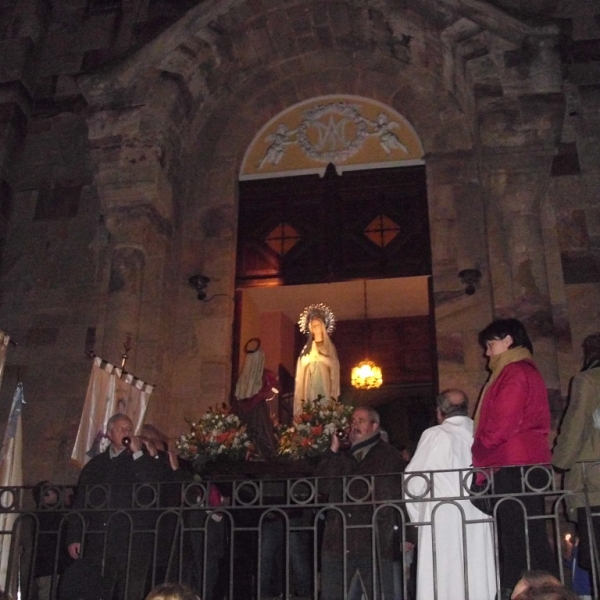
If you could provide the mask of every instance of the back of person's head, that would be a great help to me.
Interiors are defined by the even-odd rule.
[[[515,598],[515,600],[579,600],[579,596],[574,592],[561,585],[543,585],[545,586],[528,588],[527,590]]]
[[[507,319],[498,319],[493,321],[479,333],[478,340],[481,347],[485,350],[487,342],[493,340],[502,340],[509,334],[514,342],[508,348],[526,347],[533,355],[533,346],[530,340],[523,324],[518,320],[513,318]]]
[[[544,570],[527,570],[522,573],[521,578],[527,583],[529,587],[537,587],[554,585],[558,586],[562,585],[560,581],[556,576],[549,572]]]
[[[559,579],[549,572],[544,570],[527,570],[522,573],[521,578],[516,584],[511,597],[514,600],[523,600],[530,597],[525,595],[538,589],[554,587],[563,587]]]
[[[156,447],[165,451],[168,451],[168,440],[167,436],[156,427],[151,424],[144,424],[141,428],[140,432],[140,436],[146,438],[155,444]]]
[[[441,415],[445,419],[454,416],[468,416],[468,397],[462,390],[456,389],[448,389],[441,392],[436,398],[437,407]]]
[[[584,363],[586,366],[590,363],[600,361],[600,332],[599,332],[586,336],[582,344],[584,355]]]
[[[176,583],[165,583],[153,588],[146,598],[146,600],[201,600],[199,595],[198,595],[190,588],[184,585]]]

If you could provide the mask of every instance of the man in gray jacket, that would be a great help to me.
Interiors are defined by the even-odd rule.
[[[567,496],[567,506],[571,515],[576,516],[579,524],[578,533],[580,537],[579,552],[579,563],[581,567],[589,570],[597,559],[600,548],[600,517],[593,520],[596,560],[590,554],[591,545],[588,534],[586,499],[590,506],[590,513],[600,513],[600,331],[585,338],[583,343],[584,361],[583,370],[573,378],[569,404],[561,425],[553,454],[553,466],[559,471],[565,471],[564,488],[574,493]],[[581,461],[595,461],[586,463]]]

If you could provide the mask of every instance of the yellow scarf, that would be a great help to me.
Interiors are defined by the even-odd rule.
[[[488,365],[491,375],[483,388],[481,393],[479,402],[476,409],[474,417],[474,427],[476,432],[480,416],[481,409],[485,399],[486,393],[493,383],[499,376],[502,371],[508,364],[519,361],[526,360],[532,360],[532,356],[529,350],[522,346],[510,349],[497,355],[490,357]]]

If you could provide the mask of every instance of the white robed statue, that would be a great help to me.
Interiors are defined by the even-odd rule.
[[[301,332],[308,335],[308,339],[297,360],[294,399],[294,414],[300,413],[302,408],[301,400],[307,400],[314,401],[319,396],[338,399],[340,394],[340,373],[339,362],[336,349],[329,336],[335,328],[335,318],[330,308],[320,303],[311,305],[304,309],[298,322]]]

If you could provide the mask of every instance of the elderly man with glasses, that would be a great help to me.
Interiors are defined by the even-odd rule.
[[[400,452],[382,438],[379,414],[369,407],[361,407],[354,410],[349,433],[350,449],[344,450],[337,434],[332,435],[330,448],[326,452],[316,473],[323,478],[319,480],[319,491],[327,502],[334,503],[345,502],[344,514],[335,509],[327,510],[321,562],[321,600],[358,599],[364,596],[369,600],[377,598],[394,598],[393,560],[398,560],[402,549],[398,528],[403,520],[397,505],[390,501],[401,497],[401,473],[405,465]]]

